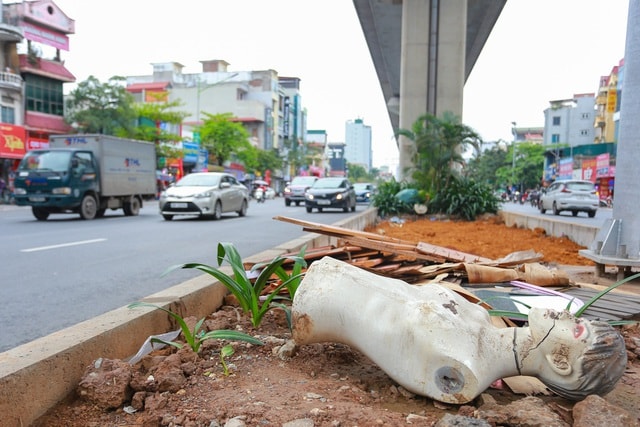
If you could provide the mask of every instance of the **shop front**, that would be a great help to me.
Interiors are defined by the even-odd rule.
[[[11,124],[0,123],[0,197],[13,192],[13,183],[15,176],[15,171],[20,161],[25,155],[27,150],[26,141],[26,132],[24,127]]]

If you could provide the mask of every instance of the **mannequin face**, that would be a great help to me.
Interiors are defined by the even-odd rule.
[[[575,317],[567,311],[560,312],[550,309],[532,308],[529,314],[529,325],[533,341],[532,346],[546,361],[550,372],[543,368],[546,376],[556,377],[578,377],[582,374],[580,359],[591,343],[592,337],[590,323],[583,319]],[[571,378],[565,378],[560,381],[571,381]]]
[[[599,321],[592,321],[576,318],[566,311],[558,312],[553,310],[531,309],[529,316],[530,341],[528,342],[527,357],[531,357],[531,363],[537,367],[539,379],[552,390],[561,396],[574,400],[580,400],[591,394],[605,394],[611,391],[624,373],[627,362],[627,354],[624,341],[621,335],[607,323]]]

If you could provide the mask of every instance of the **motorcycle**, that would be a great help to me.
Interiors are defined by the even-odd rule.
[[[258,203],[264,203],[265,199],[265,190],[259,187],[254,190],[254,195],[253,195],[255,199]]]

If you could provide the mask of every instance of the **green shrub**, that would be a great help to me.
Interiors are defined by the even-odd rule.
[[[378,210],[378,215],[383,218],[388,216],[413,212],[413,206],[395,197],[401,190],[412,188],[407,182],[398,182],[393,179],[383,183],[378,188],[377,193],[373,196],[372,203]]]
[[[472,179],[460,177],[456,177],[451,179],[447,186],[440,190],[429,203],[429,211],[433,213],[442,213],[471,221],[475,220],[478,216],[487,213],[497,213],[499,209],[501,201],[494,194],[492,190],[488,185],[476,182]]]

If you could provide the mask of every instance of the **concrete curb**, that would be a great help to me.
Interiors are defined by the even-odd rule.
[[[574,224],[550,218],[543,218],[536,216],[520,213],[500,211],[499,213],[507,226],[517,226],[521,228],[533,229],[540,228],[544,229],[547,235],[558,237],[567,237],[577,244],[588,248],[595,240],[596,236],[600,229],[599,227]]]
[[[21,427],[30,425],[67,396],[73,393],[87,366],[98,358],[125,359],[135,354],[148,336],[169,331],[174,328],[168,316],[159,310],[144,308],[133,310],[123,307],[7,351],[0,354],[0,411],[3,426]],[[163,306],[184,316],[188,315],[200,318],[212,313],[220,307],[227,292],[226,288],[210,276],[203,275],[147,297],[144,301]],[[306,244],[309,249],[337,243],[337,239],[328,236],[309,233],[304,237],[287,242],[274,248],[246,258],[248,262],[266,261],[284,253],[297,252]],[[333,225],[347,229],[362,230],[377,219],[377,209],[370,209]]]

